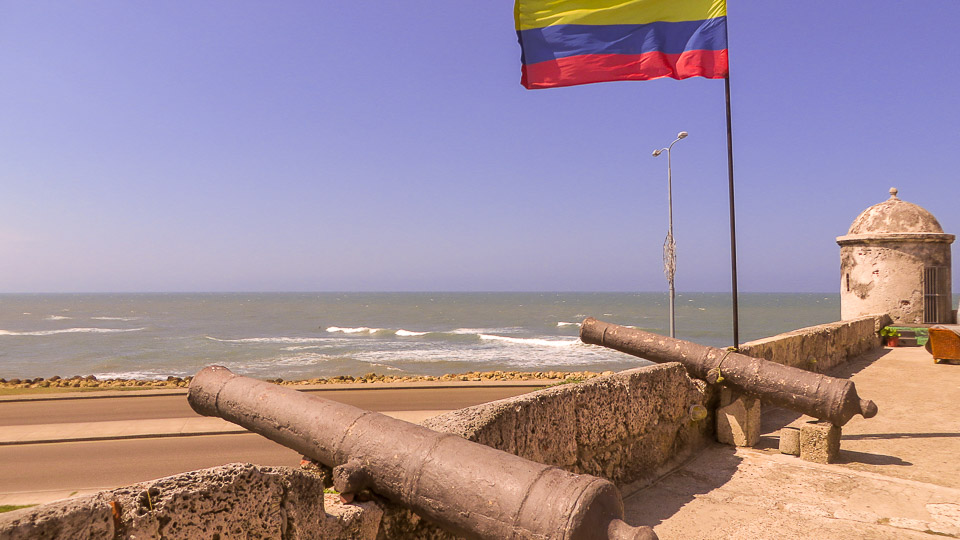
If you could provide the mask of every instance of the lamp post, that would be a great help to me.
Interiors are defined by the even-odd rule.
[[[668,233],[665,240],[663,248],[664,272],[668,280],[669,288],[669,336],[675,338],[675,314],[674,310],[675,300],[675,288],[674,281],[676,261],[675,254],[675,243],[673,235],[672,194],[672,177],[671,154],[672,146],[689,135],[686,131],[681,131],[673,142],[667,147],[654,150],[652,155],[657,158],[665,149],[668,157],[668,208],[669,224]]]

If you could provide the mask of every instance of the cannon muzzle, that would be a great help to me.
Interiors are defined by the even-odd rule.
[[[581,324],[580,337],[584,343],[601,345],[655,362],[678,362],[684,365],[690,375],[714,383],[719,382],[733,389],[766,402],[842,426],[858,413],[869,419],[879,412],[874,402],[860,398],[852,381],[815,373],[726,350],[720,349],[587,318]]]
[[[368,489],[392,501],[408,507],[454,533],[479,539],[654,540],[658,537],[649,527],[634,527],[624,522],[621,495],[610,481],[587,475],[579,475],[538,463],[455,436],[276,385],[236,375],[220,365],[202,369],[191,381],[188,400],[195,411],[203,415],[220,417],[249,429],[334,469],[334,487],[345,494]]]

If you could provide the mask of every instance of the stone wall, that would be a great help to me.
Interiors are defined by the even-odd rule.
[[[515,397],[458,410],[426,420],[422,424],[435,430],[454,434],[541,463],[554,465],[572,472],[606,478],[628,492],[659,475],[688,456],[713,435],[713,414],[697,421],[691,418],[691,406],[698,405],[712,412],[716,393],[702,381],[691,379],[679,363],[668,363],[629,370],[575,384],[566,384]]]
[[[850,359],[880,347],[882,343],[878,333],[881,328],[892,323],[890,316],[885,314],[864,316],[859,318],[809,327],[743,344],[739,348],[744,354],[811,371],[824,372]]]
[[[949,243],[916,239],[902,242],[861,240],[855,243],[841,244],[841,318],[845,320],[880,312],[889,312],[895,323],[907,325],[924,323],[925,306],[924,287],[924,269],[928,267],[946,267],[946,292],[950,292],[951,247]],[[950,308],[944,304],[944,317],[948,317]],[[954,237],[940,234],[932,236],[938,239]],[[951,303],[950,294],[944,302]]]
[[[83,497],[74,498],[0,515],[0,538],[6,540],[103,539],[146,540],[200,538],[219,539],[282,538],[286,540],[333,539],[356,539],[373,540],[377,536],[382,510],[378,504],[370,502],[325,511],[323,478],[301,470],[279,467],[263,467],[246,464],[233,464],[220,467],[190,472]]]

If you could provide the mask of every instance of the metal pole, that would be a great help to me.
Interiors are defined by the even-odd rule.
[[[675,273],[675,243],[673,233],[672,204],[672,146],[689,135],[686,131],[681,131],[673,142],[667,147],[654,150],[652,156],[657,157],[666,149],[668,157],[668,234],[664,243],[664,271],[668,280],[669,290],[669,331],[670,337],[675,338],[675,285],[674,281]]]
[[[734,188],[734,169],[733,160],[732,137],[731,95],[730,86],[729,45],[729,36],[728,29],[725,23],[724,32],[728,50],[727,67],[727,73],[725,79],[725,93],[728,165],[729,207],[731,258],[732,301],[733,321],[733,347],[739,349],[739,322],[738,299],[738,288],[736,244]]]
[[[734,178],[732,138],[731,106],[729,69],[725,82],[726,113],[727,133],[728,161],[729,209],[731,256],[732,302],[733,318],[733,345],[735,349],[739,347],[738,283],[737,272],[736,241],[735,216],[734,189]]]
[[[672,211],[672,175],[671,152],[673,144],[668,147],[668,210],[669,224],[667,241],[670,245],[671,257],[675,257]],[[675,338],[675,291],[674,276],[675,264],[670,270],[668,278],[669,288],[669,334],[671,338]]]

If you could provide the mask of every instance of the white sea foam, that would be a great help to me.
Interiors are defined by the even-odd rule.
[[[67,320],[72,319],[72,317],[55,315],[50,315],[45,318],[45,320],[53,321],[60,320]]]
[[[273,359],[274,365],[291,366],[313,365],[331,360],[329,356],[315,353],[307,353],[298,355],[286,356]]]
[[[352,360],[366,362],[373,364],[384,364],[402,367],[411,363],[427,363],[440,364],[453,361],[459,364],[471,364],[484,369],[488,366],[494,365],[519,369],[530,369],[541,370],[545,366],[571,366],[594,365],[600,362],[608,362],[615,353],[599,347],[574,346],[558,347],[544,347],[536,346],[524,347],[521,353],[517,346],[480,348],[467,350],[441,347],[415,350],[393,350],[359,351],[349,355]]]
[[[229,343],[257,343],[282,344],[324,343],[329,340],[325,338],[313,338],[291,337],[264,337],[252,338],[230,339],[220,339],[209,336],[205,336],[205,338],[213,341]]]
[[[405,329],[400,329],[396,331],[396,335],[402,337],[416,337],[425,335],[429,332],[420,332],[404,330]]]
[[[125,372],[103,372],[93,373],[94,376],[101,380],[110,379],[125,379],[148,380],[166,380],[170,375],[181,376],[185,374],[181,373],[161,373],[145,371],[127,371]]]
[[[395,335],[401,337],[416,337],[428,334],[430,332],[423,332],[411,331],[403,329],[395,330],[382,328],[360,327],[342,327],[333,326],[325,328],[328,333],[334,333],[368,335]]]
[[[468,335],[472,334],[476,335],[487,334],[515,333],[522,332],[524,329],[517,327],[503,327],[499,328],[459,328],[446,333],[461,335]]]
[[[105,320],[126,321],[130,321],[139,320],[141,317],[118,317],[101,316],[97,317],[91,317],[91,319],[98,320]]]
[[[397,371],[402,371],[402,369],[387,364],[379,363],[371,363],[372,368],[373,367],[380,367],[384,368],[388,370]]]
[[[572,326],[581,326],[581,323],[575,322],[562,322],[562,321],[557,323],[558,328],[559,327]]]
[[[359,334],[370,334],[375,333],[380,331],[381,329],[372,328],[366,327],[340,327],[332,326],[325,329],[329,333]]]
[[[497,341],[521,345],[541,347],[570,347],[580,343],[580,339],[571,339],[560,340],[532,338],[521,338],[502,336],[483,334],[478,335],[481,340]]]
[[[101,328],[72,328],[68,329],[52,330],[27,332],[19,332],[0,330],[0,336],[6,335],[9,336],[46,336],[58,334],[77,333],[118,333],[142,331],[146,328],[121,329]]]
[[[334,358],[330,356],[316,353],[306,353],[302,354],[287,355],[261,359],[257,361],[236,363],[232,362],[225,362],[226,366],[240,373],[247,372],[262,372],[277,373],[273,370],[278,366],[292,368],[315,365],[327,362]]]
[[[480,333],[494,331],[491,329],[469,328],[459,328],[448,332],[451,334],[464,335],[468,335],[472,334],[479,335]]]

